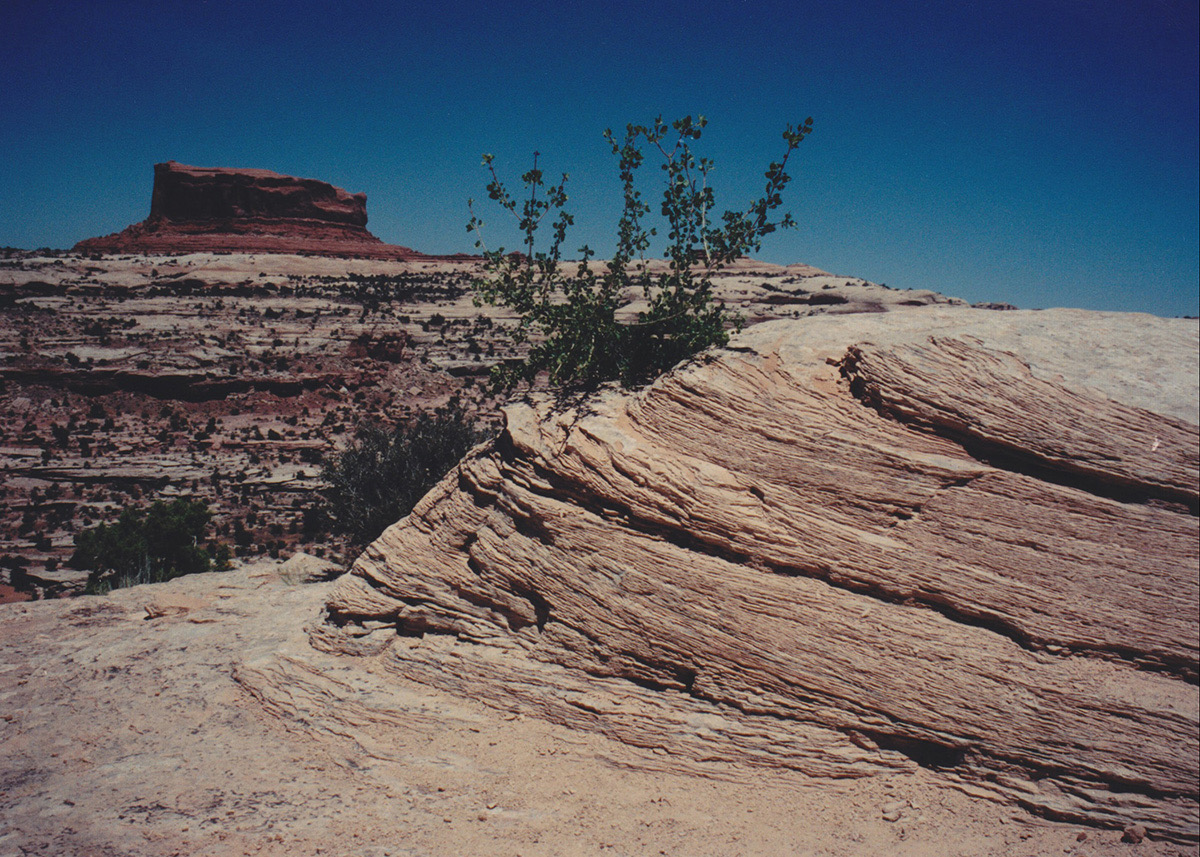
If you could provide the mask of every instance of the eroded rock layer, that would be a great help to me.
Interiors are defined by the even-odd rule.
[[[155,165],[150,217],[116,234],[84,240],[74,248],[81,252],[153,253],[228,252],[298,253],[400,260],[423,257],[409,248],[385,244],[367,230],[366,194],[352,194],[320,180],[291,177],[266,170],[192,167],[172,161]]]
[[[1052,817],[1118,827],[1140,822],[1157,835],[1191,842],[1198,835],[1198,457],[1194,322],[1070,311],[1004,313],[932,308],[899,313],[762,324],[736,338],[731,346],[632,395],[610,390],[566,412],[543,402],[510,406],[501,438],[474,453],[403,521],[386,531],[336,586],[314,640],[324,648],[376,657],[401,675],[662,750],[674,765],[701,770],[708,759],[789,767],[822,776],[859,776],[920,765]]]

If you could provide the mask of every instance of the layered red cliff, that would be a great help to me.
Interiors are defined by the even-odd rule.
[[[386,244],[367,230],[366,194],[353,194],[322,181],[282,175],[268,170],[191,167],[170,161],[155,165],[150,217],[120,232],[79,242],[74,249],[83,252],[159,253],[208,252],[261,252],[399,259],[420,258],[424,255],[405,247]]]

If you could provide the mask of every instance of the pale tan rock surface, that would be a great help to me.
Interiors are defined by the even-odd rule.
[[[899,313],[763,326],[747,333],[706,382],[689,373],[632,409],[540,426],[532,409],[515,411],[510,430],[527,445],[500,450],[488,527],[470,553],[500,563],[520,553],[539,559],[513,592],[507,571],[457,590],[455,482],[434,494],[408,523],[429,533],[387,591],[351,590],[368,608],[344,627],[315,626],[321,644],[375,655],[351,657],[314,650],[307,630],[331,596],[321,563],[311,557],[74,600],[0,606],[0,854],[677,855],[1196,855],[1196,845],[1165,842],[1160,831],[1195,822],[1195,796],[1137,790],[1196,772],[1195,631],[1172,612],[1183,602],[1195,616],[1195,529],[1178,545],[1162,522],[1182,520],[1175,437],[1137,408],[1196,425],[1196,324],[1122,315],[945,311],[963,302],[928,292],[895,291],[799,266],[744,265],[718,281],[718,292],[749,319],[899,309]],[[274,487],[308,490],[314,468],[276,455],[296,455],[326,416],[378,415],[377,397],[404,407],[443,398],[449,376],[483,368],[464,348],[480,313],[463,289],[470,264],[205,254],[172,258],[15,259],[0,266],[0,298],[11,302],[0,337],[6,363],[5,517],[19,522],[32,487],[66,486],[54,509],[103,510],[118,500],[93,489],[151,475],[206,489],[209,471],[244,472],[259,499]],[[126,391],[99,396],[118,424],[84,460],[74,447],[86,430],[89,397],[72,389],[116,365],[141,378],[140,358],[204,384],[237,360],[274,349],[291,359],[285,373],[266,361],[254,379],[299,374],[295,358],[334,361],[320,407],[282,388],[231,402],[244,412],[216,430],[212,449],[192,449],[200,417],[161,455],[147,439],[168,421],[155,405],[141,434]],[[1001,351],[1015,352],[1062,410],[1078,394],[1097,397],[1117,456],[1100,443],[1089,458],[1088,491],[1019,475],[965,456],[960,442],[1038,450],[1037,473],[1060,466],[1054,418],[966,383],[975,362],[1011,364]],[[928,428],[966,407],[977,416],[958,436],[930,438],[894,423],[895,389],[951,372],[954,398],[923,397],[913,419]],[[403,277],[444,290],[414,303],[367,311],[348,275]],[[797,403],[857,415],[843,426],[782,426],[733,442],[725,422],[771,419]],[[396,363],[361,372],[350,347],[376,326],[410,336],[413,373]],[[1121,829],[1082,829],[1028,814],[1052,800],[1075,816],[1148,817],[1149,839],[1121,845]],[[827,581],[776,574],[765,562],[843,550]],[[590,588],[565,595],[533,588],[582,566]],[[965,574],[927,557],[900,539],[938,540]],[[81,421],[66,450],[43,443],[50,422]],[[1033,782],[1028,769],[1078,754],[1072,768]],[[970,745],[955,769],[922,768],[912,757],[954,761],[955,740]],[[138,320],[132,332],[89,333],[84,328],[114,318]],[[845,395],[853,380],[878,392],[878,411]],[[929,350],[929,338],[988,346],[989,352]],[[1136,559],[1151,592],[1110,564]],[[1122,769],[1125,792],[1086,789]],[[24,332],[39,374],[21,381]],[[1002,573],[985,535],[1020,563]],[[639,557],[608,585],[601,578],[631,550]],[[706,408],[678,410],[704,390],[719,393]],[[45,553],[22,535],[3,552]],[[805,505],[796,493],[810,479],[824,491]],[[563,474],[544,498],[545,460]],[[1185,739],[1164,754],[1161,739],[1178,725]],[[236,349],[211,341],[234,330],[247,337]],[[1184,572],[1161,572],[1169,542]],[[741,603],[731,597],[765,578],[772,582]],[[243,437],[258,422],[283,439]],[[1016,717],[992,738],[987,717]],[[630,508],[605,506],[617,490],[629,493]],[[962,472],[984,474],[962,487],[944,482]],[[760,367],[748,387],[735,362]],[[1131,475],[1159,493],[1130,494]],[[1090,541],[1105,526],[1126,540]],[[707,542],[681,538],[713,523]],[[582,644],[568,623],[599,637]],[[1116,513],[1141,508],[1133,525]],[[1017,759],[999,771],[1000,749]],[[52,551],[70,551],[57,531]]]
[[[331,855],[335,857],[518,857],[625,855],[871,857],[1002,857],[1057,854],[1096,857],[1177,857],[1197,850],[1151,838],[1131,850],[1117,830],[1093,830],[1042,821],[1010,806],[970,795],[938,774],[909,765],[858,779],[813,778],[791,768],[698,761],[665,737],[649,749],[550,723],[519,701],[499,709],[494,694],[475,700],[401,678],[383,660],[327,655],[310,647],[305,628],[317,618],[332,584],[289,585],[286,564],[261,563],[225,573],[200,575],[88,597],[0,606],[0,854],[48,857],[165,857],[169,855]],[[688,710],[663,694],[613,680],[570,695],[566,704],[608,718],[627,708],[632,725],[653,706],[694,741],[737,724],[716,714]],[[414,653],[440,651],[444,666],[488,662],[461,657],[481,647],[432,636],[400,642]],[[527,687],[536,703],[553,705],[551,687]],[[784,758],[805,756],[804,735],[797,732]],[[147,606],[189,607],[148,619]]]
[[[881,316],[847,316],[762,324],[636,395],[611,390],[565,412],[543,400],[507,408],[507,429],[494,444],[477,450],[403,521],[389,529],[336,585],[313,641],[327,650],[351,653],[402,678],[665,752],[664,768],[700,775],[718,761],[745,771],[789,769],[819,778],[912,775],[919,769],[1048,816],[1113,827],[1141,823],[1156,837],[1195,842],[1197,835],[1198,714],[1197,329],[1194,322],[1076,311],[988,313],[961,308],[927,308]]]

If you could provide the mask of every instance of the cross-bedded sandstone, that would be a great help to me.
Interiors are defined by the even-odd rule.
[[[709,759],[788,767],[824,776],[861,776],[904,765],[930,767],[1047,815],[1118,827],[1141,822],[1156,835],[1194,841],[1197,835],[1198,452],[1194,323],[1073,311],[998,314],[930,308],[917,312],[768,323],[634,395],[611,390],[565,412],[544,401],[508,407],[506,429],[493,445],[481,448],[366,552],[328,601],[329,620],[314,636],[326,648],[372,654],[404,676],[664,750],[693,770]],[[1087,342],[1106,345],[1089,366]]]

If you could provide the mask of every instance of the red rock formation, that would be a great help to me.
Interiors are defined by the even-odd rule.
[[[221,221],[232,217],[241,218],[295,219],[324,221],[359,227],[366,227],[366,194],[352,194],[321,181],[284,176],[267,170],[236,170],[190,167],[173,162],[156,165],[150,218],[179,222],[202,221]]]
[[[423,258],[423,254],[401,246],[385,244],[367,230],[366,194],[353,194],[319,180],[290,177],[266,170],[191,167],[171,161],[156,165],[150,217],[116,234],[80,241],[74,249],[83,252],[158,253],[206,252],[267,252],[396,259]]]

